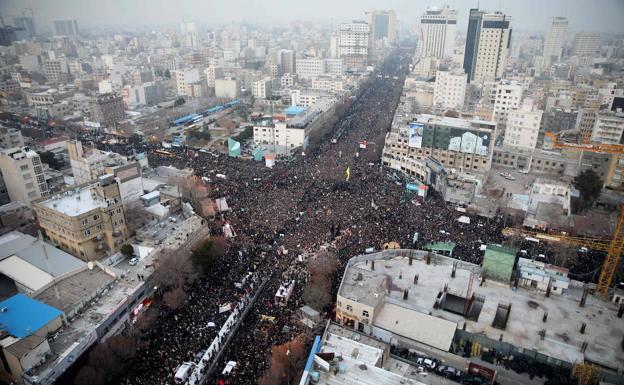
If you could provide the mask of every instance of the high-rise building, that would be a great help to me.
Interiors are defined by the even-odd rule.
[[[15,41],[17,37],[16,38],[17,29],[12,26],[0,26],[0,46],[9,46]]]
[[[14,18],[14,25],[17,30],[16,33],[16,38],[19,40],[24,40],[32,38],[36,35],[35,30],[33,19],[31,17],[22,16]]]
[[[452,56],[454,47],[456,31],[457,15],[457,11],[446,6],[441,9],[437,7],[428,8],[421,18],[422,47],[421,52],[421,57],[434,57],[439,58]]]
[[[596,118],[592,132],[591,141],[607,144],[620,144],[624,142],[624,113],[609,111],[601,111],[596,114]]]
[[[377,41],[382,40],[392,44],[396,38],[396,14],[394,10],[377,10],[373,9],[370,13],[371,17],[371,21],[370,25],[372,40]]]
[[[30,206],[32,201],[48,194],[48,187],[46,182],[40,157],[36,152],[28,147],[17,147],[0,151],[0,169],[11,201],[18,201],[26,205]]]
[[[177,96],[200,97],[205,95],[205,89],[207,86],[207,79],[205,71],[202,71],[196,68],[192,68],[190,69],[179,70],[175,72],[177,92]]]
[[[600,48],[601,40],[601,35],[597,33],[589,32],[578,32],[575,36],[573,44],[572,53],[573,56],[586,57],[591,57],[595,55],[596,51]]]
[[[76,20],[54,20],[55,34],[58,36],[71,36],[75,37],[79,35],[78,25]]]
[[[533,103],[531,99],[526,99],[520,109],[510,110],[508,117],[504,140],[504,144],[511,147],[533,150],[536,148],[543,111],[534,108]]]
[[[543,56],[548,59],[556,58],[555,61],[559,61],[561,59],[563,47],[565,42],[568,26],[568,19],[564,17],[551,17],[549,26],[544,43]]]
[[[278,63],[281,70],[281,74],[289,73],[293,74],[296,73],[296,58],[295,51],[291,50],[284,50],[286,49],[278,51]]]
[[[252,94],[254,98],[261,99],[266,99],[272,96],[272,85],[271,78],[266,78],[259,80],[252,83]]]
[[[63,250],[81,259],[88,261],[98,260],[107,255],[107,251],[114,252],[124,243],[128,236],[125,214],[120,192],[120,188],[113,175],[107,174],[99,178],[97,183],[84,185],[36,202],[32,205],[36,213],[41,227],[52,241]]]
[[[344,58],[346,67],[352,70],[356,70],[364,68],[368,64],[369,48],[369,40],[370,28],[369,24],[363,21],[354,21],[350,23],[342,23],[338,29],[339,40],[338,41],[338,56]]]
[[[469,82],[474,82],[491,81],[502,77],[505,69],[511,41],[511,17],[500,12],[489,13],[478,9],[471,9],[469,19],[464,60],[464,69],[468,75]]]
[[[467,79],[467,75],[460,69],[450,71],[437,71],[436,76],[434,92],[434,105],[446,109],[455,109],[460,110],[464,107]]]

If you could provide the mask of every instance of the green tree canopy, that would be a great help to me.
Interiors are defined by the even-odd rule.
[[[48,164],[51,168],[56,169],[60,169],[61,165],[62,167],[62,162],[55,158],[55,154],[53,152],[49,151],[44,151],[46,152],[38,152],[39,156],[40,156],[41,162]]]

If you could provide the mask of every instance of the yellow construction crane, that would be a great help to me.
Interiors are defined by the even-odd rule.
[[[604,296],[608,296],[608,291],[612,283],[621,257],[624,250],[624,208],[622,208],[618,217],[617,224],[612,236],[611,241],[588,237],[575,237],[564,234],[551,234],[512,228],[506,228],[501,232],[506,236],[528,236],[546,241],[561,242],[602,251],[606,251],[607,255],[603,264],[602,270],[598,280],[596,291]]]
[[[574,143],[562,141],[557,133],[551,132],[545,132],[545,137],[551,141],[552,148],[561,149],[565,149],[589,151],[601,153],[606,153],[620,155],[624,155],[624,145],[614,144],[592,143],[588,141],[587,135],[583,135],[583,143]]]

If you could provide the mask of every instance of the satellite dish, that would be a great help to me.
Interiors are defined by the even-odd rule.
[[[87,264],[87,266],[89,270],[93,270],[94,266],[93,262],[89,261]]]

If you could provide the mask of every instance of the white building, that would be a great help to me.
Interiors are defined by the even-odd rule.
[[[452,109],[461,110],[464,105],[467,81],[467,76],[462,69],[449,71],[437,71],[434,92],[434,105],[447,109]]]
[[[325,70],[325,74],[333,76],[341,76],[345,73],[345,69],[344,60],[341,58],[325,58],[324,61]]]
[[[513,81],[501,81],[496,88],[496,94],[494,100],[494,115],[498,124],[506,124],[509,112],[513,109],[517,109],[521,104],[523,89],[521,85]]]
[[[18,201],[30,207],[31,201],[39,198],[48,195],[48,187],[46,182],[40,157],[36,152],[28,147],[17,147],[0,151],[0,170],[5,183],[8,194],[12,202]]]
[[[470,12],[464,59],[464,69],[468,75],[469,82],[479,83],[483,81],[493,80],[501,78],[504,72],[511,42],[511,17],[500,12],[489,13],[480,10],[472,9]]]
[[[591,57],[595,56],[596,51],[600,48],[601,42],[601,35],[597,33],[589,32],[578,32],[575,36],[573,44],[572,53],[573,56],[586,57]]]
[[[311,88],[314,90],[319,90],[334,93],[342,92],[345,87],[345,81],[342,79],[338,79],[330,77],[318,77],[312,80]]]
[[[454,47],[456,31],[457,17],[457,11],[447,6],[441,9],[437,7],[429,7],[421,17],[422,48],[421,53],[421,57],[433,57],[440,58],[452,56]]]
[[[624,113],[611,112],[605,111],[601,111],[596,114],[596,118],[591,137],[591,141],[608,144],[621,144],[624,139]]]
[[[568,19],[564,17],[551,17],[549,26],[544,43],[543,57],[551,61],[551,63],[555,57],[555,62],[561,60],[562,52],[565,41],[568,28]]]
[[[259,80],[252,83],[252,94],[255,98],[262,99],[266,99],[272,95],[271,90],[272,92],[272,82],[270,78],[266,78]]]
[[[566,183],[556,180],[537,178],[533,183],[529,197],[528,212],[530,214],[535,214],[538,210],[538,206],[541,204],[552,204],[560,206],[563,214],[569,216],[571,213],[571,202],[570,185]]]
[[[394,42],[396,38],[396,14],[394,10],[378,10],[374,9],[370,12],[371,20],[371,35],[374,42],[383,42],[384,45],[390,44]]]
[[[533,150],[536,148],[543,110],[535,109],[531,99],[526,99],[520,109],[512,110],[509,112],[504,140],[504,144],[511,147]]]
[[[230,78],[228,79],[215,79],[215,96],[219,98],[238,98],[240,95],[240,84],[239,80]]]
[[[210,88],[214,88],[215,86],[215,80],[223,77],[224,76],[224,72],[222,67],[212,66],[210,66],[204,70],[207,82],[207,86]]]
[[[289,127],[287,123],[282,123],[280,122],[273,125],[263,126],[255,126],[253,139],[255,144],[259,146],[266,144],[277,146],[289,150],[298,147],[306,148],[308,139],[308,128],[301,128]]]
[[[296,72],[299,78],[304,79],[310,79],[321,75],[325,73],[325,61],[320,58],[301,58],[297,59]]]
[[[207,83],[204,77],[205,73],[196,68],[191,69],[179,70],[175,72],[176,78],[176,87],[178,96],[183,96],[198,97],[203,96],[200,94],[203,86],[208,84]]]
[[[342,23],[338,29],[338,57],[344,58],[346,67],[352,70],[358,70],[364,68],[368,63],[370,28],[369,24],[363,21],[355,21],[351,23]]]
[[[519,258],[518,262],[519,278],[518,284],[523,287],[534,289],[545,292],[561,295],[570,285],[569,269],[525,258]]]

